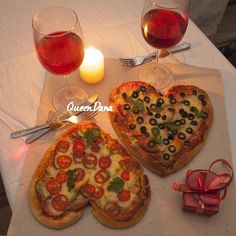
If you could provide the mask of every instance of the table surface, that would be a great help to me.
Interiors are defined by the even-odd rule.
[[[28,147],[24,142],[23,138],[15,140],[10,139],[9,134],[13,130],[34,125],[37,114],[40,98],[46,72],[39,63],[36,57],[32,37],[31,21],[33,13],[45,7],[56,5],[71,7],[78,13],[81,25],[83,30],[86,46],[92,46],[100,49],[107,58],[127,57],[137,55],[146,54],[153,51],[153,48],[149,47],[142,37],[140,29],[140,18],[142,7],[144,0],[122,0],[118,1],[114,0],[56,0],[43,0],[39,1],[33,0],[23,0],[19,1],[13,0],[6,0],[1,3],[0,14],[1,37],[0,58],[0,128],[1,132],[0,141],[0,169],[6,191],[11,207],[14,207],[15,199],[21,173]],[[236,86],[236,70],[215,47],[201,32],[191,20],[190,20],[187,31],[182,41],[190,42],[192,45],[192,49],[178,54],[175,57],[182,62],[192,65],[220,69],[225,89],[226,108],[232,156],[236,168],[236,145],[232,145],[236,142],[236,107],[234,104],[236,100],[236,93],[233,91]]]

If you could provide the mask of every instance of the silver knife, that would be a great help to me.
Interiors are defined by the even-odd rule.
[[[13,138],[16,138],[28,135],[33,133],[36,132],[43,130],[49,129],[51,130],[53,128],[51,127],[52,125],[48,122],[42,125],[37,126],[30,128],[25,129],[12,132],[10,136]],[[79,105],[82,106],[91,106],[97,101],[98,97],[97,93],[89,98],[83,103]],[[67,113],[60,116],[59,120],[62,122],[70,117],[72,115],[69,113]],[[74,114],[73,115],[73,116],[77,116],[84,112],[83,111],[79,111]]]

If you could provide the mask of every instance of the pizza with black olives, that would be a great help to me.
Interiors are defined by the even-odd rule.
[[[137,158],[143,165],[156,174],[162,176],[166,176],[178,170],[187,164],[202,148],[207,138],[208,132],[213,120],[213,108],[209,97],[205,91],[197,87],[189,85],[179,85],[172,87],[163,94],[156,91],[154,87],[146,83],[138,81],[131,81],[123,84],[113,90],[110,96],[110,105],[113,106],[113,112],[110,112],[110,116],[111,122],[117,134],[131,154]]]
[[[39,222],[51,228],[62,229],[74,223],[80,219],[82,215],[82,211],[88,204],[98,221],[109,227],[116,228],[121,228],[128,227],[138,222],[144,214],[150,198],[150,189],[147,176],[143,174],[143,170],[139,163],[131,157],[120,143],[92,122],[81,122],[71,128],[61,135],[55,143],[48,149],[33,176],[29,188],[29,203],[32,213]]]

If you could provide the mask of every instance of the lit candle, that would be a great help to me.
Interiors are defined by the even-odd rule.
[[[104,75],[104,57],[102,53],[102,52],[97,49],[91,47],[87,49],[85,49],[85,55],[82,63],[80,67],[80,76],[83,81],[90,84],[94,84],[99,82],[103,79]]]

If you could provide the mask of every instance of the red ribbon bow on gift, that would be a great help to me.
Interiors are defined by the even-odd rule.
[[[194,170],[188,170],[186,178],[186,184],[174,183],[172,187],[174,190],[179,191],[186,193],[197,193],[193,196],[195,196],[199,202],[199,207],[197,211],[203,210],[205,204],[212,205],[217,205],[226,197],[227,191],[227,187],[233,179],[233,170],[230,164],[226,160],[222,159],[218,159],[213,161],[209,167],[209,170],[200,169]],[[218,174],[212,171],[212,167],[219,162],[220,162],[227,167],[228,173],[224,173]],[[221,194],[220,193],[221,190],[224,191],[221,197],[217,197],[217,193]]]

